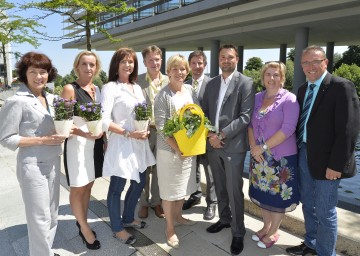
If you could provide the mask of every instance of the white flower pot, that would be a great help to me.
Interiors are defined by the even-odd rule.
[[[68,137],[70,136],[70,134],[73,124],[73,120],[54,120],[55,129],[57,134],[60,135],[62,135]]]
[[[135,130],[140,131],[146,130],[148,129],[149,121],[150,120],[134,120]]]
[[[102,120],[97,120],[93,121],[86,121],[87,129],[88,127],[89,132],[91,132],[93,136],[97,136],[101,134],[99,133],[102,133]]]

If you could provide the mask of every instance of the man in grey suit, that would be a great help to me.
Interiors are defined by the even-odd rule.
[[[248,149],[247,128],[253,111],[255,92],[252,79],[243,75],[235,70],[239,59],[237,49],[232,45],[224,45],[219,50],[219,65],[222,71],[222,74],[212,79],[207,85],[202,102],[202,106],[205,114],[217,129],[217,133],[209,133],[207,148],[211,169],[213,173],[218,204],[219,221],[206,229],[210,233],[220,232],[224,228],[231,227],[233,237],[230,249],[233,255],[237,255],[241,253],[243,249],[243,239],[245,235],[244,216],[244,195],[242,189],[243,185],[243,181],[242,177],[246,152]]]
[[[190,195],[189,199],[185,202],[183,206],[183,210],[186,210],[190,208],[195,205],[200,204],[201,199],[202,195],[201,184],[201,179],[200,168],[203,168],[205,173],[207,186],[206,187],[206,199],[207,207],[203,215],[203,220],[210,220],[215,217],[215,213],[217,201],[214,184],[213,176],[210,167],[207,154],[204,154],[197,157],[196,170],[196,174],[197,190]],[[197,50],[189,54],[188,60],[192,73],[192,79],[187,80],[185,83],[192,85],[196,93],[198,98],[201,105],[206,86],[211,79],[203,73],[207,64],[207,58],[203,51]]]
[[[150,123],[150,128],[149,143],[152,151],[156,156],[156,134],[157,132],[155,126],[153,105],[155,96],[164,86],[168,84],[168,77],[160,72],[162,61],[162,52],[160,48],[155,45],[151,45],[142,50],[142,54],[145,67],[147,68],[147,72],[138,76],[138,83],[142,89],[145,98],[147,103],[152,109],[152,117]],[[149,207],[153,208],[157,217],[164,218],[164,214],[161,205],[161,201],[159,191],[156,164],[146,170],[146,183],[140,198],[140,208],[138,214],[139,218],[148,218],[148,209]],[[149,178],[151,173],[151,179]],[[150,197],[150,192],[151,194],[151,200]]]

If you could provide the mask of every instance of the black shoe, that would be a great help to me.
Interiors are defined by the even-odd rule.
[[[61,256],[59,254],[55,253],[54,252],[54,256]]]
[[[309,254],[313,255],[317,255],[316,251],[313,249],[309,247],[303,242],[300,245],[287,248],[286,247],[286,252],[290,254],[291,255],[305,255]]]
[[[80,223],[79,225],[78,221],[76,221],[76,226],[78,227],[79,231],[81,230]],[[94,235],[96,239],[97,237],[97,236],[96,232],[92,230],[92,231]]]
[[[216,205],[208,205],[203,216],[203,219],[206,220],[211,220],[215,217]]]
[[[195,205],[201,204],[200,203],[201,199],[199,198],[190,197],[183,205],[182,210],[185,210],[189,209]]]
[[[243,237],[233,237],[232,240],[231,246],[230,248],[232,255],[236,255],[240,254],[243,250],[244,245],[243,244]]]
[[[82,238],[83,242],[84,243],[85,243],[87,248],[91,250],[95,250],[100,249],[101,246],[99,241],[97,240],[96,240],[91,244],[87,242],[84,236],[81,231],[80,229],[79,232],[79,236]]]
[[[214,224],[210,226],[206,229],[207,231],[207,232],[211,233],[215,233],[219,232],[224,228],[229,228],[230,226],[230,224],[226,224],[222,223],[219,221]]]

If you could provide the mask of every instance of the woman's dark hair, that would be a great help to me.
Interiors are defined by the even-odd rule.
[[[124,58],[129,56],[133,58],[134,62],[134,69],[132,73],[130,74],[129,79],[130,84],[134,84],[137,79],[138,75],[138,62],[137,58],[136,53],[133,49],[129,48],[119,48],[113,55],[110,63],[109,72],[109,76],[108,81],[117,81],[117,80],[119,76],[118,72],[120,63]]]
[[[57,74],[57,70],[52,64],[51,60],[44,54],[33,52],[29,52],[25,54],[24,54],[16,65],[17,72],[18,76],[18,80],[27,84],[27,80],[26,73],[28,68],[31,67],[45,69],[48,73],[48,81],[46,82],[51,82],[56,78]]]

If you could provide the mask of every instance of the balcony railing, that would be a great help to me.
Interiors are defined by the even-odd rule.
[[[133,22],[157,15],[162,13],[189,5],[198,2],[205,0],[128,0],[127,3],[128,7],[134,7],[138,10],[131,14],[102,13],[98,15],[97,27],[108,30],[117,27]],[[66,35],[81,35],[85,32],[84,28],[74,24],[69,20],[64,20],[65,25],[64,30],[68,31]],[[98,31],[94,31],[95,34]]]

